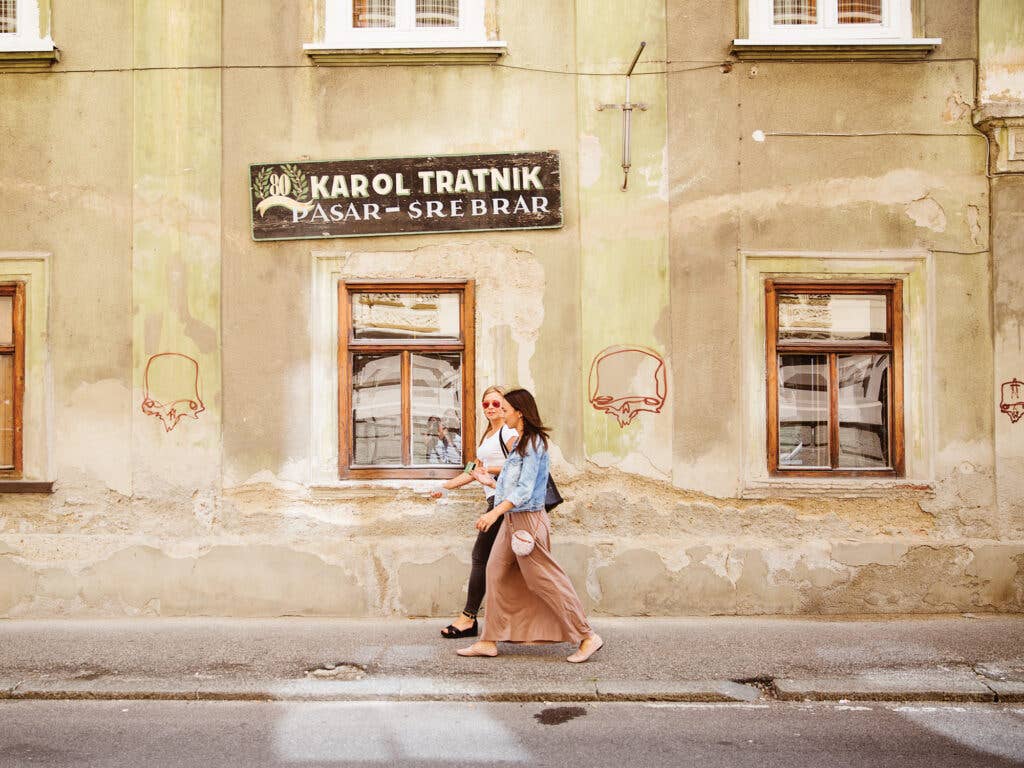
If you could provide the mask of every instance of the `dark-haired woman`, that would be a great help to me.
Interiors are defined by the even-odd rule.
[[[506,521],[499,532],[488,560],[486,575],[485,624],[481,640],[456,652],[464,656],[497,656],[497,642],[571,642],[579,644],[578,650],[566,659],[576,663],[586,661],[603,646],[603,640],[590,628],[581,602],[567,575],[552,556],[550,549],[550,523],[544,507],[549,470],[548,429],[542,424],[534,398],[523,388],[506,393],[505,423],[518,431],[520,436],[497,479],[494,508],[477,519],[477,528],[485,532],[504,514]],[[534,536],[535,544],[529,555],[517,556],[512,549],[512,533],[525,529]],[[477,472],[476,477],[483,484],[494,482],[485,472]]]

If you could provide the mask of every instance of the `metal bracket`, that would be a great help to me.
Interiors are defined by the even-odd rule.
[[[647,43],[642,41],[626,74],[626,97],[623,104],[614,104],[602,103],[597,105],[597,111],[603,111],[607,109],[617,109],[623,112],[623,136],[622,167],[624,174],[623,184],[621,188],[623,192],[628,189],[628,177],[631,166],[630,146],[631,126],[631,115],[634,110],[644,111],[648,110],[648,104],[630,102],[630,78],[637,63]]]

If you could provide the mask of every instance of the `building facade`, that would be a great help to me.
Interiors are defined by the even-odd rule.
[[[623,0],[514,3],[503,0],[304,0],[295,3],[12,0],[0,3],[0,417],[0,615],[446,615],[461,607],[480,495],[468,489],[434,502],[426,494],[472,459],[482,422],[478,396],[492,382],[531,388],[553,430],[553,472],[567,501],[553,513],[555,548],[590,611],[608,615],[1017,611],[1024,609],[1024,299],[1024,10],[1016,0]]]

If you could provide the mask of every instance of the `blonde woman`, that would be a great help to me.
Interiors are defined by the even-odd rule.
[[[465,606],[461,614],[450,624],[441,631],[442,638],[454,639],[478,636],[477,613],[485,593],[486,583],[486,567],[491,550],[501,525],[501,516],[489,530],[481,530],[478,534],[472,553],[472,563]],[[483,411],[489,425],[477,449],[477,468],[491,477],[497,476],[503,467],[506,455],[518,435],[517,431],[506,426],[504,420],[506,403],[503,396],[504,390],[501,386],[490,386],[484,392],[482,398]],[[470,474],[465,472],[444,482],[443,489],[448,490],[464,486],[477,480]],[[488,513],[494,506],[494,486],[484,485]],[[433,493],[436,499],[444,495],[444,490]]]

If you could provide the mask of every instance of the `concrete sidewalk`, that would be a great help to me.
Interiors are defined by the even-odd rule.
[[[570,645],[501,646],[502,655],[493,659],[456,657],[454,650],[472,641],[448,641],[438,636],[443,620],[220,619],[12,620],[0,622],[0,699],[408,700],[555,701],[632,700],[667,701],[844,700],[1024,701],[1024,615],[803,618],[726,617],[665,619],[597,619],[593,623],[607,645],[585,665],[566,664]]]

